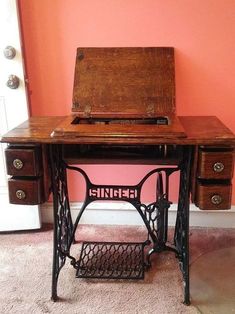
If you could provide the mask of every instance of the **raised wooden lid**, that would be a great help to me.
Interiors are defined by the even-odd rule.
[[[89,117],[95,116],[118,117],[126,116],[151,117],[161,114],[175,113],[175,84],[174,61],[174,48],[168,47],[151,47],[149,48],[78,48],[77,52],[74,81],[72,111],[82,116]]]

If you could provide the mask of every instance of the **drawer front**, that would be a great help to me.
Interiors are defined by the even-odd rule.
[[[223,210],[230,209],[231,207],[231,203],[232,185],[230,184],[226,185],[222,184],[202,184],[198,182],[197,184],[196,191],[196,198],[195,203],[200,209],[205,210]]]
[[[7,148],[5,151],[6,163],[7,169],[7,173],[8,175],[17,176],[39,176],[42,168],[41,163],[41,152],[39,147],[34,147],[32,148]]]
[[[197,173],[198,178],[207,179],[231,179],[233,175],[233,152],[210,152],[201,151],[199,152],[198,167],[198,175]]]
[[[27,179],[12,178],[8,180],[9,198],[10,203],[14,204],[31,205],[36,205],[41,203],[44,201],[42,185],[42,182],[41,178],[31,179],[33,180]]]

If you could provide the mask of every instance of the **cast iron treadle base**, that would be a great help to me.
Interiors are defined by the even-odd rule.
[[[144,272],[145,268],[144,257],[144,247],[146,243],[106,242],[83,242],[82,247],[80,258],[77,263],[77,270],[76,277],[81,278],[89,278],[112,279],[144,279]]]

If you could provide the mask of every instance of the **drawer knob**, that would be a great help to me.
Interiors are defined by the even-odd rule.
[[[15,168],[18,170],[22,169],[24,165],[22,161],[19,159],[14,159],[13,162],[14,169]]]
[[[211,199],[212,204],[217,205],[221,204],[222,200],[222,197],[218,194],[216,194],[212,196]]]
[[[213,170],[218,173],[222,172],[224,169],[224,164],[221,162],[216,162],[213,167]]]
[[[25,199],[26,197],[26,193],[22,190],[17,190],[16,193],[16,197],[21,200]]]

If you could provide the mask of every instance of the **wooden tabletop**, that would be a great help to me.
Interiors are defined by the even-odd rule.
[[[184,130],[186,137],[168,136],[165,134],[156,136],[156,134],[146,131],[149,126],[143,125],[144,133],[134,126],[132,131],[125,132],[125,126],[121,125],[121,132],[118,132],[118,125],[111,133],[109,126],[96,128],[96,134],[89,132],[75,135],[63,133],[62,136],[55,136],[54,131],[60,124],[69,117],[58,117],[52,116],[50,117],[31,117],[31,118],[2,136],[1,142],[10,143],[32,143],[65,144],[76,143],[99,144],[144,144],[165,144],[188,145],[235,145],[235,136],[216,116],[182,116],[178,117]]]

